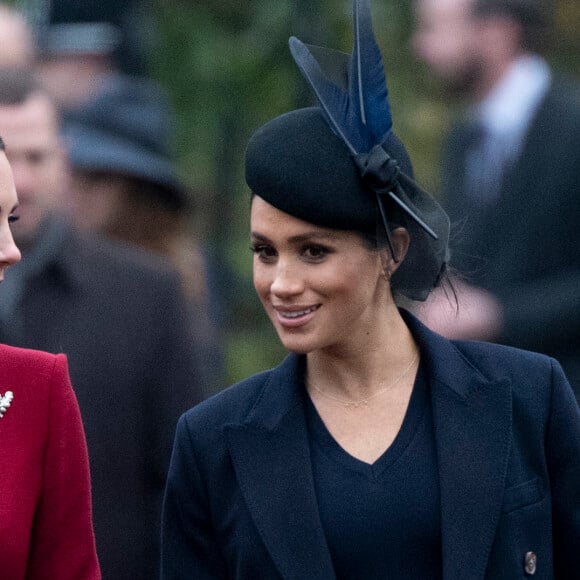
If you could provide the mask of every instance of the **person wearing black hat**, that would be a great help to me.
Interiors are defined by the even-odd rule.
[[[272,579],[396,578],[465,579],[572,576],[580,531],[580,410],[558,363],[545,356],[486,343],[453,342],[438,336],[397,305],[397,296],[422,301],[446,276],[449,221],[439,205],[414,182],[408,156],[393,133],[381,55],[372,32],[369,0],[354,0],[354,48],[352,57],[290,39],[293,56],[315,92],[320,106],[289,112],[265,124],[251,137],[246,154],[246,180],[252,192],[251,225],[255,289],[283,344],[292,353],[276,368],[257,374],[219,393],[183,415],[179,421],[165,495],[162,528],[162,578],[249,578]]]
[[[222,349],[216,313],[219,309],[215,288],[210,283],[208,259],[192,228],[193,195],[179,177],[171,150],[171,121],[168,97],[162,87],[148,79],[116,74],[108,77],[103,83],[100,94],[68,115],[64,133],[72,179],[67,202],[73,221],[79,230],[92,232],[154,252],[165,260],[179,273],[182,289],[192,313],[192,325],[206,371],[206,393],[214,393],[222,374]]]

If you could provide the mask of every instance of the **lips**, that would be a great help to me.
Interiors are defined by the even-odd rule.
[[[286,318],[295,319],[307,315],[316,310],[319,306],[315,306],[305,309],[297,311],[278,311],[280,315]]]
[[[311,319],[314,313],[321,305],[314,305],[309,307],[295,308],[286,308],[279,306],[273,306],[277,314],[277,318],[280,324],[286,327],[295,327],[304,325]]]

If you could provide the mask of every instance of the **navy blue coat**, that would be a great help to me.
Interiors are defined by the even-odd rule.
[[[573,578],[577,570],[577,552],[580,545],[580,411],[572,391],[556,361],[545,356],[487,343],[447,341],[427,329],[411,317],[405,316],[421,350],[430,379],[441,494],[443,576],[445,580],[525,578],[524,562],[527,552],[537,553],[536,579]],[[179,421],[165,499],[162,532],[162,578],[310,579],[333,579],[335,575],[317,510],[304,412],[299,394],[304,357],[289,355],[279,367],[247,379],[190,410]]]

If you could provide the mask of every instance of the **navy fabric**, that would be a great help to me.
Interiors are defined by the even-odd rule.
[[[546,356],[492,344],[444,340],[404,312],[406,322],[418,343],[431,387],[431,405],[439,475],[443,580],[501,580],[524,577],[524,554],[533,550],[539,559],[535,579],[573,578],[577,570],[577,551],[580,534],[580,409],[558,363]],[[290,354],[279,367],[254,376],[212,397],[186,413],[179,421],[164,502],[162,533],[162,579],[229,579],[335,579],[335,575],[316,500],[303,402],[304,357]]]
[[[406,415],[399,433],[391,445],[379,459],[371,465],[352,457],[340,446],[328,431],[309,398],[307,405],[307,421],[311,442],[312,468],[320,516],[337,578],[341,580],[427,578],[434,580],[441,578],[441,525],[439,487],[435,445],[427,379],[424,370],[420,368]]]

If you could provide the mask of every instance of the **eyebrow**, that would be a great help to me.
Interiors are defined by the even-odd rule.
[[[11,214],[19,207],[19,203],[16,203],[12,208],[9,213],[10,214]],[[0,204],[0,214],[3,210],[3,208]]]
[[[312,232],[307,232],[303,234],[292,236],[288,239],[288,242],[293,243],[302,243],[310,241],[314,239],[319,240],[337,241],[340,238],[335,233],[327,232],[314,231]],[[257,241],[272,243],[272,242],[268,237],[256,232],[251,232],[251,238]]]

